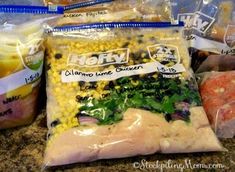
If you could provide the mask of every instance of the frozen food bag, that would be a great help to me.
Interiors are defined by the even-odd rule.
[[[26,124],[29,124],[33,119],[37,110],[37,98],[39,93],[40,77],[42,73],[44,54],[44,48],[43,44],[44,38],[44,34],[43,24],[48,20],[58,13],[62,13],[63,9],[62,7],[58,9],[49,9],[48,7],[38,6],[26,6],[0,5],[0,58],[0,129],[8,128]]]
[[[235,41],[235,0],[210,0],[208,1],[202,1],[194,17],[193,26],[193,33],[191,36],[191,45],[193,54],[192,55],[193,58],[192,65],[195,71],[207,57],[211,55],[224,55],[228,54],[233,55],[235,54],[234,40]]]
[[[176,23],[180,21],[184,22],[186,28],[190,28],[192,26],[194,13],[197,11],[201,1],[203,0],[198,0],[190,1],[190,4],[188,0],[170,0],[171,7],[172,13],[171,13],[173,17],[174,22]]]
[[[228,71],[235,70],[235,56],[231,55],[211,55],[204,61],[203,62],[197,70],[196,73],[210,72],[213,71]]]
[[[194,17],[194,13],[197,11],[202,0],[194,0],[189,2],[188,0],[170,0],[171,8],[172,13],[171,11],[172,18],[174,23],[178,23],[179,21],[184,22],[184,27],[185,27],[184,31],[184,35],[186,40],[190,40],[191,39],[192,29]]]
[[[128,157],[138,155],[144,155],[156,153],[181,153],[188,152],[221,151],[222,148],[211,128],[201,103],[200,97],[197,86],[190,68],[190,60],[186,45],[182,35],[182,25],[170,25],[170,23],[140,23],[136,22],[122,23],[105,23],[75,26],[67,26],[54,28],[47,40],[47,58],[46,62],[47,70],[47,123],[49,130],[44,162],[46,166],[52,166],[105,159]]]
[[[233,138],[235,134],[235,71],[217,72],[213,71],[215,72],[207,72],[199,74],[202,80],[200,84],[200,91],[204,107],[210,122],[218,137],[225,138]]]
[[[67,25],[72,24],[70,25],[86,23],[106,22],[129,21],[171,21],[170,6],[167,0],[144,0],[140,1],[132,0],[114,0],[116,1],[111,1],[107,3],[103,3],[96,5],[89,6],[84,9],[84,3],[77,4],[69,6],[64,7],[67,9],[74,9],[72,10],[66,10],[65,15],[64,13],[64,18],[58,21],[58,25]]]

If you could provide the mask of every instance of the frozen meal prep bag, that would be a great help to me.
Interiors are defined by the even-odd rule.
[[[43,67],[44,53],[45,48],[43,44],[44,38],[44,30],[43,25],[47,20],[49,16],[59,13],[59,11],[50,11],[48,7],[32,6],[4,6],[0,6],[0,58],[0,129],[8,128],[30,123],[33,119],[37,110],[37,101],[42,71]]]
[[[206,112],[212,127],[215,131],[218,137],[225,138],[233,138],[235,134],[235,56],[227,55],[219,55],[221,56],[215,55],[217,56],[211,56],[206,59],[197,71],[197,76],[201,95],[204,108]]]
[[[199,68],[202,62],[208,57],[212,55],[227,55],[225,54],[235,55],[235,13],[235,0],[212,0],[208,1],[202,1],[198,8],[198,9],[195,13],[192,26],[192,34],[190,38],[192,50],[192,66],[195,71]]]
[[[202,97],[203,105],[207,114],[209,120],[218,137],[227,138],[233,138],[235,134],[235,71],[227,71],[225,72],[208,72],[203,74],[202,81],[200,84],[200,92]]]
[[[121,0],[109,1],[105,2],[100,0],[101,1],[94,1],[98,3],[92,3],[92,1],[88,2],[75,4],[76,5],[65,6],[66,11],[65,12],[64,17],[59,20],[57,25],[61,26],[62,25],[70,25],[86,23],[106,22],[129,21],[171,21],[171,15],[169,2],[165,0],[143,0],[139,1],[133,0]]]
[[[57,27],[51,31],[46,42],[47,52],[46,64],[47,68],[47,121],[49,130],[44,162],[46,166],[52,166],[68,164],[79,162],[87,162],[102,159],[118,158],[157,153],[179,153],[192,152],[221,151],[222,148],[211,128],[203,108],[201,102],[196,82],[190,68],[190,60],[185,41],[182,36],[182,22],[178,25],[170,25],[170,23],[141,23],[131,22],[129,23],[102,23],[86,25]]]

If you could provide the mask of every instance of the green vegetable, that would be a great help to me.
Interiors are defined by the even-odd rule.
[[[133,108],[144,109],[156,113],[162,113],[168,115],[169,120],[169,114],[178,113],[186,122],[190,118],[184,114],[189,114],[190,116],[189,109],[187,113],[185,113],[185,110],[180,110],[175,107],[176,103],[184,102],[188,104],[201,105],[200,97],[198,91],[196,87],[191,88],[192,80],[188,81],[182,81],[178,78],[164,78],[160,76],[156,79],[147,76],[143,78],[139,78],[139,84],[136,86],[132,85],[132,77],[126,77],[119,79],[116,83],[122,88],[118,90],[114,88],[111,90],[109,95],[102,99],[98,100],[94,99],[90,99],[82,101],[83,105],[80,109],[83,113],[98,119],[100,125],[112,124],[122,120],[123,114],[128,108]]]

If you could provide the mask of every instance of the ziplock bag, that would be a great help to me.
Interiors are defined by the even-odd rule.
[[[170,10],[170,6],[168,1],[162,0],[144,0],[140,1],[132,0],[117,0],[107,3],[103,3],[96,5],[89,4],[93,5],[85,8],[84,7],[84,3],[77,4],[65,7],[66,11],[64,16],[65,17],[58,21],[58,25],[70,25],[86,23],[106,22],[127,21],[170,21],[171,19]],[[67,10],[68,9],[74,9],[72,10]]]
[[[207,72],[199,74],[197,76],[201,78],[200,87],[200,91],[204,107],[210,122],[218,137],[225,138],[233,138],[235,134],[235,71],[217,72],[213,71],[215,72]]]
[[[170,0],[171,7],[171,11],[172,19],[174,23],[178,23],[179,21],[184,22],[184,28],[185,26],[184,33],[185,39],[187,40],[191,38],[193,22],[194,18],[194,14],[198,9],[199,6],[202,0],[194,0],[189,2],[188,0]]]
[[[185,28],[190,28],[192,27],[193,19],[194,14],[198,8],[202,0],[194,0],[189,2],[188,0],[170,0],[171,8],[172,12],[171,13],[173,17],[174,22],[176,23],[180,22],[178,21],[184,22],[185,26]]]
[[[209,1],[202,1],[200,6],[194,17],[193,29],[193,33],[191,37],[191,46],[193,49],[193,55],[192,67],[196,70],[200,65],[208,56],[213,55],[220,55],[220,54],[224,55],[229,54],[233,55],[235,51],[234,49],[235,33],[235,0],[211,0]]]
[[[4,6],[0,6],[0,49],[0,129],[8,128],[26,124],[29,124],[33,119],[37,110],[37,99],[39,92],[40,79],[42,72],[44,56],[44,48],[43,44],[44,38],[44,31],[43,24],[55,17],[55,15],[63,13],[63,8],[58,7],[58,9],[50,9],[49,7],[35,6]]]
[[[47,38],[47,98],[47,120],[49,130],[44,162],[46,166],[52,166],[105,159],[126,157],[151,154],[156,152],[165,153],[176,153],[206,151],[221,151],[222,148],[212,130],[202,106],[197,86],[190,68],[190,60],[186,45],[182,35],[182,24],[173,26],[168,23],[140,23],[136,22],[124,23],[101,23],[87,25],[56,27]]]

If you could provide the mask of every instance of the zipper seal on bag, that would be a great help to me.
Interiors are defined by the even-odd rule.
[[[79,8],[93,6],[99,4],[111,2],[114,0],[92,0],[94,1],[83,2],[79,3],[66,6],[64,6],[64,10],[70,10]]]
[[[19,13],[36,14],[64,14],[64,7],[60,6],[53,5],[45,6],[35,6],[19,5],[0,5],[0,13]]]
[[[177,27],[184,27],[184,23],[182,22],[177,23],[179,24],[173,24],[170,22],[112,22],[110,23],[98,23],[81,25],[69,26],[64,26],[56,27],[51,30],[51,32],[68,32],[85,29],[97,29],[114,28],[160,28]]]

